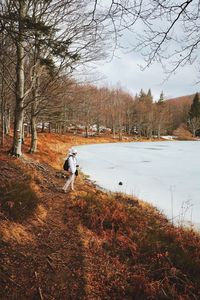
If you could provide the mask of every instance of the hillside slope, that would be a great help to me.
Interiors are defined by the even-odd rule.
[[[167,99],[167,102],[169,102],[176,105],[182,104],[186,104],[187,106],[187,104],[191,105],[194,97],[196,95],[194,94],[192,95],[187,95],[173,98]]]
[[[63,194],[61,188],[64,182],[63,174],[59,169],[59,159],[71,144],[81,143],[81,139],[45,135],[41,135],[39,146],[41,152],[32,156],[26,154],[24,158],[18,159],[7,157],[6,148],[0,150],[0,198],[1,202],[0,213],[0,281],[1,285],[0,294],[0,299],[128,299],[200,299],[200,236],[191,230],[185,230],[181,228],[175,228],[155,209],[141,201],[119,194],[107,194],[96,189],[94,185],[85,179],[83,175],[79,176],[76,182],[76,191]]]

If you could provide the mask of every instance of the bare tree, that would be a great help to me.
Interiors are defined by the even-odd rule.
[[[200,127],[200,117],[195,117],[193,118],[188,120],[189,129],[191,130],[193,137],[196,137],[196,132]]]
[[[0,139],[2,145],[4,142],[4,136],[8,134],[9,134],[10,129],[11,107],[13,103],[14,87],[15,74],[13,61],[15,60],[14,56],[13,55],[13,45],[10,39],[2,32],[0,34],[0,50],[1,48],[0,55],[0,100],[1,122],[0,120],[1,127],[1,131],[0,129],[1,134]]]
[[[97,5],[91,5],[91,1],[87,0],[81,2],[76,0],[68,1],[63,1],[59,0],[55,1],[18,0],[16,1],[11,0],[7,1],[1,1],[1,30],[7,33],[14,43],[16,47],[16,87],[15,92],[16,100],[13,147],[11,151],[13,155],[21,156],[22,135],[24,111],[27,105],[38,98],[39,80],[39,73],[38,68],[45,64],[49,67],[56,67],[57,72],[71,72],[78,62],[83,63],[102,58],[104,38],[110,33],[106,29],[107,25],[105,19],[105,15],[97,12]],[[27,58],[27,53],[33,48],[33,60],[29,61],[30,71],[30,84],[27,88],[25,77],[25,66]],[[35,97],[30,97],[31,90],[35,90]],[[33,112],[36,105],[32,105]],[[106,24],[101,24],[104,20]]]
[[[153,1],[149,0],[142,1],[142,0],[135,1],[137,6],[140,6],[140,11],[138,11],[138,25],[134,28],[129,27],[130,30],[135,30],[137,37],[134,47],[144,55],[146,60],[146,66],[149,66],[152,62],[157,61],[163,64],[167,62],[167,68],[170,74],[177,69],[186,65],[187,64],[195,64],[199,65],[199,48],[200,44],[199,31],[199,24],[200,2],[199,0],[182,0],[178,1],[174,0],[170,1],[158,0]]]

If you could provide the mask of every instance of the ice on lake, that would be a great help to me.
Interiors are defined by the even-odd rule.
[[[200,142],[196,141],[179,141],[174,142],[142,142],[128,143],[100,144],[81,146],[78,147],[79,154],[78,157],[79,163],[84,173],[88,174],[92,180],[96,181],[97,184],[106,189],[113,191],[118,191],[133,195],[152,204],[166,214],[168,218],[179,224],[190,222],[200,228]],[[120,181],[124,185],[119,185]]]

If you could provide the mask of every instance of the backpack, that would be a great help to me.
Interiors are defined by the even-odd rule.
[[[70,166],[69,165],[69,159],[70,155],[65,161],[63,167],[64,170],[67,171],[68,171]]]

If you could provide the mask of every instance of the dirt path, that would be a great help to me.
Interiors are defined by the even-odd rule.
[[[84,271],[84,250],[79,230],[79,218],[73,210],[71,204],[71,193],[63,194],[60,189],[65,179],[56,177],[56,172],[48,166],[41,165],[26,161],[25,163],[29,169],[37,170],[37,175],[40,179],[39,186],[41,195],[40,200],[47,213],[46,217],[41,224],[28,220],[21,225],[31,237],[32,242],[25,242],[20,244],[15,242],[10,243],[2,239],[0,244],[1,250],[1,261],[0,274],[1,284],[0,299],[84,299],[85,292]],[[17,168],[10,164],[5,160],[1,165],[1,179],[0,184],[5,178],[22,180],[23,176]]]

